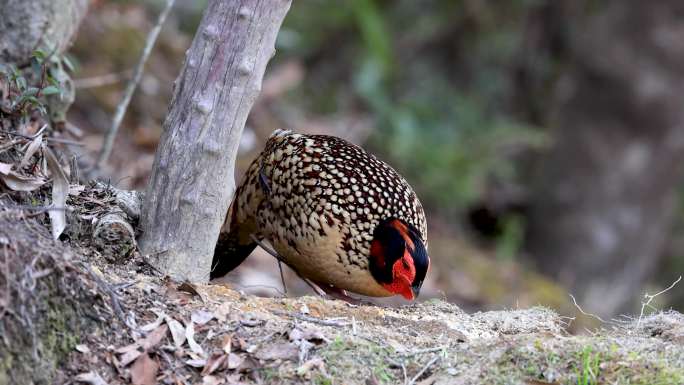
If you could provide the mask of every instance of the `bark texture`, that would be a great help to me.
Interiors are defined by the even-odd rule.
[[[626,310],[633,312],[635,308],[626,306],[639,300],[640,285],[657,266],[676,207],[676,188],[681,180],[684,163],[684,110],[681,104],[684,96],[684,3],[677,0],[654,2],[628,1],[612,1],[584,23],[576,25],[578,40],[572,43],[572,68],[561,82],[555,146],[543,169],[540,188],[536,191],[530,229],[531,251],[544,271],[559,278],[577,298],[586,310],[607,316]]]
[[[174,96],[164,126],[164,131],[156,154],[151,177],[145,197],[141,220],[142,235],[139,240],[141,250],[152,257],[159,269],[175,279],[199,282],[208,280],[211,262],[219,231],[235,188],[234,165],[241,134],[249,112],[259,92],[267,63],[274,53],[274,43],[281,24],[290,6],[290,0],[276,0],[270,1],[246,0],[232,1],[210,0],[175,87]]]
[[[23,64],[27,62],[33,51],[40,48],[49,53],[62,53],[67,49],[81,22],[87,11],[89,0],[0,0],[0,53],[0,62],[8,62]]]

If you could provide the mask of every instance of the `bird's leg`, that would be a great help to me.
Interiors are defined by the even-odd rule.
[[[316,284],[302,276],[299,272],[287,263],[282,256],[281,256],[274,250],[267,246],[253,234],[250,236],[254,242],[258,245],[269,254],[278,260],[281,276],[282,281],[285,292],[286,292],[285,284],[281,266],[281,262],[282,263],[288,266],[293,272],[309,286],[311,287],[314,292],[320,296],[325,297],[326,293]]]
[[[282,261],[278,260],[278,265],[281,281],[283,289],[285,295],[287,295],[287,288],[285,282],[282,266]]]
[[[362,300],[349,296],[346,290],[341,289],[330,285],[318,285],[327,295],[327,297],[344,301],[349,303],[353,305],[359,305],[364,304]]]

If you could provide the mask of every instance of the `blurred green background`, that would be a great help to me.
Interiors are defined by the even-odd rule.
[[[277,39],[277,54],[267,70],[263,91],[247,123],[238,165],[245,167],[275,127],[341,136],[362,145],[398,169],[417,191],[427,211],[430,225],[430,252],[435,266],[426,285],[426,296],[446,297],[469,308],[498,308],[547,304],[568,314],[575,311],[567,293],[574,293],[587,311],[607,315],[638,312],[643,292],[665,288],[684,271],[684,222],[680,162],[684,154],[682,101],[684,64],[682,4],[670,0],[647,7],[636,1],[585,1],[519,0],[506,2],[479,0],[353,0],[346,2],[295,0]],[[95,1],[70,52],[77,64],[77,101],[68,118],[83,131],[87,151],[96,151],[162,1]],[[112,181],[124,188],[144,188],[174,82],[200,19],[204,2],[179,0],[159,39],[119,136],[109,169]],[[232,278],[236,285],[255,286],[256,281],[279,286],[273,260],[256,256]],[[682,285],[657,299],[659,308],[684,304]]]

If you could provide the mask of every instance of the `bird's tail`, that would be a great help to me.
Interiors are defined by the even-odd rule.
[[[233,205],[230,206],[226,222],[219,235],[214,254],[210,275],[210,279],[221,277],[234,269],[244,261],[251,253],[255,249],[257,245],[251,237],[250,231],[252,226],[245,223],[238,223]]]

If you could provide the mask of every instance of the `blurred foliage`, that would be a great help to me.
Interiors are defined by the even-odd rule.
[[[400,170],[414,185],[428,208],[437,209],[446,216],[459,214],[482,195],[488,179],[515,181],[520,177],[515,164],[506,160],[516,155],[516,150],[545,144],[544,131],[513,118],[508,105],[513,89],[511,70],[519,50],[526,12],[539,2],[517,1],[507,3],[435,0],[425,2],[354,0],[343,7],[330,7],[323,1],[304,1],[295,3],[281,34],[279,46],[284,54],[305,58],[316,81],[304,84],[303,98],[314,101],[309,107],[323,113],[331,113],[350,105],[368,110],[376,121],[368,146]],[[328,50],[336,50],[333,60],[351,64],[337,67],[326,60]]]

